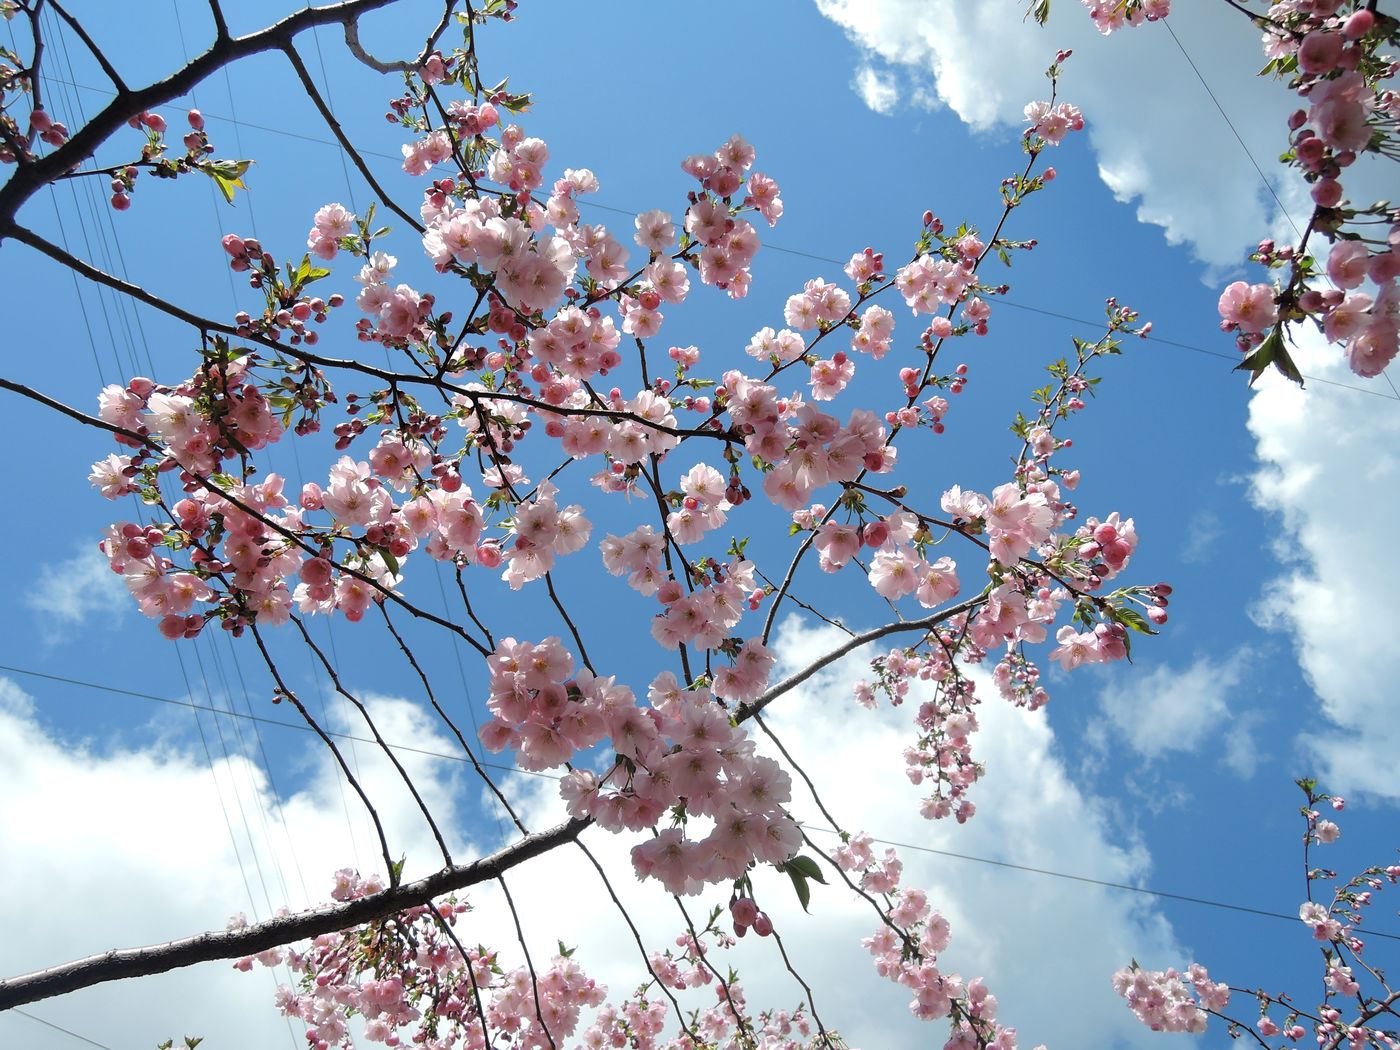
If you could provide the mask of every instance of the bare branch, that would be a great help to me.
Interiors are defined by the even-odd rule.
[[[229,39],[229,32],[225,17],[220,4],[220,0],[208,0],[211,16],[215,24],[217,41],[223,41]]]
[[[329,6],[307,8],[285,18],[271,26],[247,36],[218,40],[210,49],[164,79],[141,89],[120,91],[112,101],[72,135],[65,145],[16,170],[0,191],[0,229],[8,227],[25,202],[60,175],[85,161],[131,118],[184,95],[216,71],[240,59],[270,50],[286,48],[298,33],[318,25],[346,23],[364,12],[386,6],[394,0],[346,0]]]
[[[420,222],[396,203],[380,185],[368,167],[363,158],[346,136],[339,122],[322,96],[292,43],[289,41],[283,49],[303,86],[328,127],[370,187],[385,205],[420,234],[424,233],[425,228]]]
[[[101,983],[159,973],[210,960],[241,958],[289,943],[339,931],[421,905],[425,901],[498,877],[504,872],[575,838],[589,822],[575,819],[516,842],[488,856],[373,895],[243,927],[233,931],[211,932],[153,946],[114,950],[0,982],[0,1011]]]
[[[102,50],[91,38],[79,21],[66,11],[57,0],[48,0],[49,5],[70,28],[93,56],[105,74],[119,93],[129,90],[123,79],[111,64]]]
[[[456,6],[456,0],[447,0],[442,18],[437,26],[429,36],[422,52],[415,59],[407,60],[382,61],[371,54],[363,47],[359,35],[358,19],[347,21],[344,26],[344,35],[347,48],[356,59],[373,70],[382,74],[411,71],[420,67],[425,63],[435,47],[437,41],[450,23],[453,10]]]

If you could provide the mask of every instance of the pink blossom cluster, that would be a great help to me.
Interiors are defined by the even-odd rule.
[[[340,241],[354,234],[357,218],[340,203],[329,203],[320,208],[315,214],[313,224],[307,238],[307,247],[312,254],[321,259],[328,260],[334,259],[340,250]]]
[[[1144,1023],[1157,1030],[1201,1032],[1206,1024],[1208,1010],[1230,1023],[1232,1035],[1250,1026],[1257,1032],[1256,1041],[1266,1047],[1265,1039],[1280,1037],[1296,1048],[1308,1033],[1300,1019],[1310,1020],[1317,1045],[1330,1050],[1400,1047],[1393,1033],[1380,1028],[1381,1018],[1394,1015],[1390,1007],[1399,996],[1389,985],[1383,972],[1365,961],[1366,940],[1361,927],[1364,912],[1384,887],[1400,882],[1400,865],[1370,867],[1345,882],[1326,869],[1308,867],[1309,899],[1299,907],[1299,917],[1322,947],[1324,1000],[1312,1011],[1300,1007],[1291,995],[1258,989],[1249,997],[1259,1005],[1259,1016],[1251,1023],[1224,1014],[1231,990],[1224,984],[1213,982],[1202,967],[1192,964],[1184,976],[1171,969],[1161,972],[1144,971],[1136,963],[1114,975],[1114,986]],[[1296,781],[1306,794],[1308,804],[1301,810],[1307,827],[1303,837],[1305,864],[1312,845],[1336,840],[1336,825],[1320,819],[1320,804],[1327,801],[1337,812],[1345,807],[1345,799],[1316,791],[1316,782],[1307,778]],[[1314,885],[1323,880],[1333,880],[1331,907],[1318,902]],[[1269,1015],[1273,1007],[1285,1014],[1281,1024]],[[1380,987],[1373,993],[1363,986],[1369,978]]]
[[[1386,86],[1394,74],[1393,61],[1375,52],[1385,39],[1373,11],[1336,0],[1283,0],[1269,8],[1263,46],[1272,66],[1290,61],[1291,86],[1304,105],[1289,117],[1293,162],[1310,184],[1315,210],[1311,226],[1332,242],[1325,261],[1326,287],[1303,265],[1303,249],[1261,241],[1252,259],[1270,267],[1292,267],[1285,287],[1234,282],[1221,295],[1219,306],[1224,331],[1237,331],[1240,349],[1249,352],[1281,318],[1286,322],[1309,318],[1319,326],[1329,341],[1344,346],[1349,367],[1364,378],[1379,375],[1400,351],[1400,220],[1382,205],[1370,210],[1390,229],[1382,236],[1345,230],[1345,223],[1365,213],[1346,200],[1342,179],[1359,155],[1385,146],[1400,115],[1400,93]]]
[[[813,1034],[805,1003],[793,1010],[771,1009],[755,1015],[748,1008],[745,993],[732,969],[726,981],[706,955],[711,948],[730,949],[735,941],[717,927],[718,908],[704,929],[675,937],[676,948],[649,955],[648,964],[656,982],[677,992],[713,986],[715,1001],[712,1005],[691,1013],[684,1034],[666,1041],[667,1008],[664,1000],[650,997],[651,981],[618,1006],[610,1003],[599,1010],[591,1027],[583,1034],[582,1045],[588,1050],[625,1046],[643,1050],[690,1050],[697,1045],[733,1047],[750,1046],[760,1050],[828,1050],[833,1044],[827,1036]]]
[[[921,802],[920,814],[931,821],[952,816],[961,824],[975,815],[976,805],[965,795],[983,774],[985,769],[972,758],[971,741],[979,726],[975,708],[981,703],[972,680],[961,673],[948,654],[958,650],[959,638],[965,629],[965,622],[940,633],[936,643],[925,652],[913,648],[895,649],[871,662],[876,680],[856,683],[855,697],[862,706],[874,707],[877,689],[886,694],[894,705],[902,704],[915,680],[932,682],[936,687],[932,695],[920,702],[915,714],[916,740],[904,750],[905,773],[913,785],[930,785],[931,793]],[[959,655],[970,662],[981,658],[981,651],[963,642]]]
[[[1140,25],[1144,20],[1153,21],[1167,17],[1170,12],[1171,0],[1081,0],[1100,33],[1107,35],[1121,28]]]
[[[1172,967],[1162,971],[1150,971],[1135,965],[1116,972],[1112,979],[1115,992],[1126,1000],[1129,1007],[1145,1025],[1155,1031],[1199,1033],[1205,1031],[1208,1010],[1219,1012],[1229,1003],[1230,991],[1225,984],[1212,981],[1205,967],[1192,962],[1184,976]]]
[[[1083,130],[1084,120],[1078,107],[1065,103],[1053,104],[1042,100],[1029,103],[1023,111],[1029,126],[1024,134],[1033,141],[1037,139],[1051,145],[1059,145],[1069,132]],[[1121,0],[1115,6],[1123,7]]]
[[[651,621],[652,636],[665,648],[674,650],[683,645],[692,645],[705,649],[717,650],[724,646],[743,617],[747,605],[756,588],[752,563],[742,559],[732,559],[726,564],[713,566],[688,594],[675,579],[665,579],[653,593],[663,608]],[[739,675],[727,670],[722,681],[717,675],[715,693],[727,698],[750,699],[761,691],[773,659],[761,647],[742,656],[746,672]]]
[[[745,438],[746,450],[774,467],[763,474],[763,490],[771,501],[791,512],[806,504],[816,490],[829,484],[853,481],[863,470],[881,474],[893,470],[897,451],[888,443],[888,433],[875,414],[867,409],[854,409],[845,424],[796,396],[780,398],[775,387],[732,371],[725,374],[720,390],[731,419]]]
[[[495,952],[476,947],[463,952],[461,939],[446,931],[472,910],[469,905],[450,900],[430,906],[421,906],[363,927],[316,937],[307,948],[273,949],[234,963],[245,972],[256,962],[269,967],[285,963],[299,979],[299,988],[279,987],[275,997],[280,1012],[305,1023],[307,1044],[314,1050],[352,1050],[351,1017],[360,1016],[365,1041],[393,1046],[414,1045],[430,1050],[482,1050],[489,1046],[523,1050],[546,1050],[576,1032],[584,1011],[598,1007],[605,1000],[606,988],[596,983],[567,955],[555,955],[548,968],[532,974],[525,966],[506,973],[499,966]],[[335,899],[345,901],[377,893],[384,888],[377,876],[362,877],[345,868],[336,875]],[[247,922],[236,916],[231,929]]]
[[[1013,1050],[1017,1045],[1015,1029],[1004,1027],[996,1021],[998,1003],[979,977],[967,982],[957,973],[944,973],[938,964],[938,956],[946,950],[952,937],[949,922],[930,906],[925,890],[899,887],[902,867],[891,849],[879,860],[874,856],[868,834],[849,834],[833,858],[844,871],[859,875],[861,887],[884,898],[889,906],[881,913],[885,923],[861,942],[873,956],[877,974],[913,992],[908,1009],[922,1021],[952,1017],[952,1028],[944,1050]]]

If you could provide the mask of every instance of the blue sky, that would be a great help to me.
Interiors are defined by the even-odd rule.
[[[1315,381],[1301,394],[1266,378],[1250,393],[1227,361],[1166,342],[1231,353],[1215,325],[1218,285],[1261,232],[1286,223],[1175,45],[1157,26],[1101,41],[1077,6],[1062,1],[1048,30],[1022,25],[1017,4],[779,2],[700,14],[676,4],[615,3],[587,18],[571,3],[530,0],[516,23],[484,34],[484,69],[537,96],[524,127],[551,145],[550,176],[589,166],[603,185],[585,219],[630,232],[633,211],[684,208],[680,159],[742,132],[782,187],[787,212],[758,255],[750,298],[734,305],[703,288],[669,318],[662,337],[732,363],[757,327],[779,325],[784,298],[867,244],[901,259],[924,210],[986,228],[998,215],[997,182],[1022,164],[1014,117],[1047,86],[1037,76],[1059,46],[1076,46],[1060,91],[1084,110],[1090,128],[1048,156],[1060,178],[1013,217],[1008,235],[1040,240],[1005,276],[1013,288],[986,337],[951,349],[973,374],[943,436],[907,450],[900,477],[932,495],[955,483],[985,491],[1002,481],[1012,448],[1005,424],[1073,334],[1091,338],[1107,294],[1142,311],[1157,335],[1104,366],[1103,394],[1072,429],[1085,512],[1132,514],[1143,538],[1128,576],[1176,587],[1165,633],[1136,647],[1134,666],[1048,673],[1053,703],[1033,719],[989,699],[979,815],[965,827],[926,824],[871,786],[830,788],[850,823],[893,840],[1293,914],[1301,897],[1296,776],[1324,770],[1351,801],[1327,861],[1344,872],[1386,858],[1395,824],[1394,613],[1381,595],[1389,571],[1374,552],[1393,534],[1400,412],[1382,379],[1358,392]],[[323,895],[331,869],[375,857],[307,734],[206,716],[198,734],[190,711],[0,670],[0,781],[9,799],[0,823],[28,863],[3,871],[6,974],[110,947],[192,933],[232,914]],[[1316,960],[1301,924],[1122,893],[925,854],[908,856],[953,911],[966,974],[983,971],[1028,1045],[1147,1045],[1106,982],[1130,954],[1157,966],[1201,961],[1230,982],[1314,992]],[[12,491],[32,494],[42,513],[17,515],[10,587],[0,606],[5,666],[283,719],[255,654],[220,637],[172,647],[93,566],[100,528],[131,511],[106,504],[85,482],[89,464],[110,451],[99,436],[11,398],[1,424]],[[31,200],[20,220],[172,300],[220,318],[250,305],[248,290],[227,278],[218,236],[255,233],[275,252],[297,251],[315,208],[332,199],[363,211],[370,192],[341,162],[283,58],[263,55],[199,86],[196,97],[221,156],[256,157],[247,195],[229,209],[201,181],[141,182],[130,213],[113,214],[74,182]],[[138,372],[171,382],[189,374],[193,332],[100,293],[12,243],[0,252],[14,322],[5,374],[89,410],[102,383]],[[218,1047],[286,1037],[270,1006],[271,981],[207,967],[183,983],[142,982],[35,1005],[31,1013],[122,1048],[197,1030]],[[1246,24],[1191,5],[1172,22],[1265,171],[1281,147],[1282,88],[1250,79],[1261,60]],[[662,665],[636,600],[584,550],[560,572],[563,595],[589,609],[584,628],[593,657],[639,687]],[[380,116],[395,84],[352,62],[332,32],[300,43],[348,130],[401,202],[417,192],[395,163],[401,134]],[[382,631],[341,621],[319,627],[346,679],[414,747],[447,749]],[[864,756],[898,774],[900,745],[884,715],[863,727],[847,702],[852,663],[774,716],[813,758]],[[152,80],[208,39],[203,5],[152,1],[149,20],[92,15],[95,35],[133,82]],[[465,849],[490,849],[497,827],[456,765],[418,756]],[[866,926],[829,893],[817,896],[809,950],[820,973],[828,952],[847,952],[833,979],[869,967],[853,940]],[[479,710],[486,686],[479,663],[420,632],[434,676],[466,719]],[[79,52],[53,48],[51,72],[85,87],[50,86],[50,106],[74,125],[102,101],[100,75]],[[900,1046],[903,998],[888,988],[882,1001],[844,991],[838,1027]],[[409,53],[435,3],[365,19],[365,38],[379,55]],[[538,596],[482,585],[485,599],[521,637],[560,632]],[[807,573],[796,588],[865,627],[881,615],[869,593]],[[299,482],[325,472],[326,445],[281,443],[266,463]],[[0,1036],[42,1050],[81,1044],[14,1014],[0,1016]],[[773,514],[744,526],[771,568],[790,544]],[[431,283],[414,236],[399,230],[390,245],[407,279]],[[405,807],[389,804],[414,867],[432,860]],[[811,623],[779,632],[787,663],[821,647]],[[436,565],[417,558],[407,593],[437,607]],[[288,6],[266,0],[240,5],[234,31],[263,26]],[[1301,356],[1318,378],[1359,385],[1321,349]],[[599,538],[625,521],[619,510],[583,492]],[[543,822],[552,792],[520,778],[511,786]],[[318,690],[310,663],[287,645],[287,667],[309,696]],[[326,349],[359,354],[343,315],[326,335]],[[615,942],[602,926],[583,930],[605,970]],[[1067,1018],[1057,984],[1098,996]],[[64,905],[60,931],[44,899],[59,890]],[[1396,950],[1376,940],[1373,960],[1395,964]],[[351,292],[348,263],[325,287]],[[1375,925],[1400,934],[1392,904]],[[1276,187],[1298,213],[1296,186]]]

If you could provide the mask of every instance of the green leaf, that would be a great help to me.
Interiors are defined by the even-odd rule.
[[[799,902],[805,911],[809,911],[808,906],[810,900],[810,889],[805,876],[790,866],[785,868],[793,883]]]
[[[823,884],[827,883],[825,877],[817,863],[811,858],[799,855],[793,857],[786,862],[786,867],[790,869],[796,869],[808,878],[813,879]]]
[[[236,188],[248,189],[242,178],[253,162],[249,160],[234,161],[228,160],[207,161],[200,169],[211,177],[223,195],[227,203],[233,203]]]
[[[293,277],[293,283],[298,290],[305,285],[329,275],[331,270],[312,265],[309,254],[305,255]]]
[[[1152,628],[1147,620],[1133,608],[1124,606],[1115,609],[1115,616],[1118,621],[1138,632],[1150,635],[1159,633]]]
[[[1303,383],[1303,376],[1288,353],[1283,340],[1283,327],[1281,323],[1273,328],[1263,343],[1248,354],[1235,369],[1250,372],[1250,386],[1271,366],[1301,387]]]

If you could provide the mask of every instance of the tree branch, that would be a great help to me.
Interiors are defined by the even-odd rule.
[[[376,58],[365,49],[360,40],[357,20],[347,21],[344,26],[345,43],[352,56],[365,65],[379,73],[384,74],[414,70],[422,66],[431,54],[437,42],[450,23],[452,13],[456,5],[456,0],[446,0],[443,16],[435,29],[429,36],[422,51],[417,58],[409,60],[397,60],[386,62]]]
[[[102,50],[92,39],[78,20],[66,11],[57,0],[48,0],[49,5],[70,28],[92,55],[119,94],[129,90],[123,79],[107,58]]]
[[[217,70],[248,56],[289,46],[295,36],[306,29],[325,24],[346,24],[368,11],[385,6],[394,0],[344,0],[326,7],[307,8],[251,35],[218,40],[205,52],[165,79],[138,90],[119,90],[115,98],[80,129],[63,146],[29,164],[16,168],[8,182],[0,189],[0,229],[10,224],[24,203],[45,186],[92,156],[96,150],[131,118],[184,95]]]
[[[243,957],[300,940],[339,931],[421,905],[423,901],[487,881],[576,837],[590,822],[576,818],[516,842],[484,858],[369,896],[247,926],[237,930],[207,933],[148,947],[114,950],[0,982],[0,1011],[101,983],[159,973],[205,961]]]

